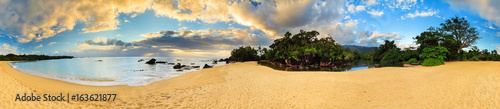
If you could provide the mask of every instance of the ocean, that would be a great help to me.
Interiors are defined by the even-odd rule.
[[[14,67],[14,68],[22,72],[33,75],[49,78],[65,81],[78,84],[96,86],[103,86],[122,85],[137,86],[146,85],[158,81],[167,79],[191,72],[201,70],[205,64],[217,66],[226,64],[223,61],[213,65],[212,60],[217,58],[208,58],[162,57],[89,57],[87,58],[60,59],[36,61],[14,62],[9,64]],[[196,66],[200,66],[200,68],[196,68],[179,70],[173,68],[174,65],[164,64],[158,63],[154,65],[144,64],[149,60],[154,58],[158,61],[165,61],[169,63],[180,63],[183,65]],[[145,61],[138,62],[141,58]]]

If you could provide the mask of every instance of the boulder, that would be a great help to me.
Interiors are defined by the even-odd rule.
[[[146,64],[156,64],[156,59],[152,58],[152,59],[146,62]]]
[[[212,68],[214,66],[210,66],[207,64],[205,64],[203,68]]]
[[[178,63],[172,67],[175,69],[179,69],[182,68],[181,64],[179,63]]]

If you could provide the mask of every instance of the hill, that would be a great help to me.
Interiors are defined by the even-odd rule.
[[[357,50],[362,53],[370,52],[374,52],[374,48],[376,47],[368,47],[364,46],[352,45],[343,45],[343,47],[348,48],[353,50]]]

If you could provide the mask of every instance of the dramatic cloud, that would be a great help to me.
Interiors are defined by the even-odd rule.
[[[76,45],[79,47],[68,50],[75,54],[82,53],[87,54],[88,51],[94,50],[104,52],[104,55],[110,55],[106,53],[112,51],[117,52],[116,56],[121,53],[128,53],[132,51],[138,53],[126,54],[137,56],[152,55],[152,53],[164,53],[163,56],[166,55],[190,56],[203,57],[204,55],[213,56],[228,56],[231,49],[241,46],[252,45],[252,46],[267,45],[272,44],[272,39],[254,33],[255,30],[249,29],[226,29],[222,30],[211,29],[207,30],[195,30],[163,31],[152,33],[143,34],[144,38],[136,41],[126,42],[119,40],[99,37],[93,40],[87,40]],[[215,53],[223,53],[221,54],[213,54]],[[93,55],[100,54],[97,53]]]
[[[148,9],[154,10],[157,16],[161,16],[184,21],[194,21],[199,20],[205,23],[227,22],[231,21],[263,31],[266,36],[273,37],[277,34],[283,33],[290,28],[296,28],[313,23],[326,24],[336,23],[343,18],[342,9],[343,0],[332,0],[320,1],[312,0],[290,1],[261,1],[257,6],[248,1],[217,1],[195,0],[182,1],[164,0],[121,0],[99,1],[76,0],[74,1],[20,1],[14,0],[8,1],[0,2],[0,18],[0,29],[9,32],[11,36],[15,36],[19,42],[29,42],[33,40],[40,41],[41,39],[48,38],[67,30],[72,30],[78,22],[82,22],[86,25],[82,30],[84,33],[118,29],[120,22],[117,18],[121,13],[128,14],[134,17]],[[356,10],[363,10],[363,7],[356,7]]]
[[[481,17],[486,19],[493,23],[497,26],[500,26],[500,1],[498,0],[445,0],[453,7],[458,8],[462,8],[469,9],[478,13]]]
[[[13,54],[17,53],[17,47],[9,45],[10,44],[3,43],[5,44],[0,44],[1,45],[0,48],[0,54],[2,54],[15,53]]]
[[[365,31],[360,32],[356,31],[358,28],[357,20],[350,20],[352,21],[347,21],[343,23],[337,23],[339,24],[325,26],[315,27],[320,34],[319,38],[327,37],[331,37],[339,43],[343,45],[353,45],[372,46],[377,46],[384,40],[398,40],[402,37],[397,35],[397,33],[385,33]],[[310,27],[305,27],[308,28],[312,28]]]
[[[119,15],[119,13],[142,13],[147,9],[150,3],[148,2],[136,0],[117,0],[95,1],[84,0],[64,1],[47,0],[49,1],[35,0],[24,1],[18,0],[14,0],[10,1],[6,1],[0,2],[0,22],[0,29],[7,32],[11,33],[10,35],[15,36],[19,42],[29,42],[34,39],[38,41],[42,39],[51,37],[58,33],[68,30],[72,30],[77,22],[82,22],[87,26],[81,30],[84,32],[94,32],[117,29],[117,25],[121,23],[116,19]]]

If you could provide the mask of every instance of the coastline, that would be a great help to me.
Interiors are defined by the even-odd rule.
[[[50,107],[87,108],[97,107],[112,108],[128,107],[149,108],[173,107],[180,108],[382,108],[500,108],[500,94],[500,62],[487,61],[473,62],[448,62],[444,65],[433,67],[388,67],[344,72],[306,71],[296,72],[280,71],[264,66],[260,66],[255,62],[236,63],[188,73],[180,76],[142,86],[127,86],[123,85],[113,86],[86,86],[53,79],[45,78],[23,73],[10,66],[8,61],[0,61],[0,83],[3,87],[0,105],[6,108],[19,108],[27,106],[32,108],[41,107],[46,108]],[[118,93],[116,100],[107,102],[24,102],[14,101],[15,95],[21,93],[33,93],[37,94],[50,93]]]

